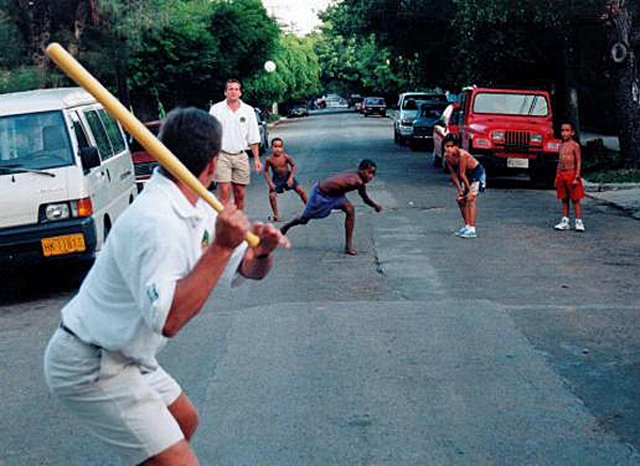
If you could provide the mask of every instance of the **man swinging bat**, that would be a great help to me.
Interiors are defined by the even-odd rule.
[[[77,294],[63,309],[61,323],[49,342],[45,354],[45,378],[50,389],[70,412],[76,415],[90,431],[105,442],[129,464],[160,465],[197,465],[198,461],[189,441],[199,424],[196,410],[177,382],[157,363],[157,354],[201,309],[209,295],[220,282],[239,282],[242,278],[261,279],[267,275],[273,264],[272,252],[280,246],[289,247],[289,241],[270,224],[250,223],[242,212],[231,205],[218,214],[183,181],[159,168],[141,194],[116,222],[104,247]],[[214,117],[199,109],[189,108],[171,111],[160,131],[160,140],[207,187],[213,178],[221,140],[221,126]],[[259,246],[249,249],[242,241],[249,230],[259,238]]]

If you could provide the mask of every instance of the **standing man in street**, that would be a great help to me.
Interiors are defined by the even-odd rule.
[[[267,275],[273,264],[273,251],[280,246],[289,247],[289,242],[270,224],[250,224],[243,212],[229,204],[219,215],[187,185],[161,168],[156,170],[142,193],[115,223],[108,239],[77,294],[62,310],[61,322],[47,346],[45,357],[45,377],[49,388],[69,411],[77,416],[87,429],[103,441],[128,464],[197,466],[198,460],[189,442],[199,424],[197,411],[176,380],[159,365],[157,358],[160,349],[200,312],[211,292],[222,282],[234,284],[246,278],[258,280]],[[160,139],[206,187],[215,174],[217,155],[220,149],[221,127],[214,117],[201,109],[187,108],[170,111],[160,131]],[[243,240],[248,229],[261,238],[257,248],[247,248]],[[225,303],[216,302],[218,309]]]
[[[254,166],[257,173],[261,171],[261,164],[259,156],[259,147],[260,137],[258,125],[254,109],[240,100],[242,93],[241,83],[235,79],[230,79],[226,82],[225,94],[226,99],[213,105],[209,113],[217,118],[223,127],[222,146],[221,151],[218,157],[215,180],[219,187],[219,195],[221,202],[225,203],[229,201],[232,189],[236,207],[240,210],[244,210],[245,202],[245,190],[250,181],[250,174],[249,159],[246,151],[249,147],[253,155]]]

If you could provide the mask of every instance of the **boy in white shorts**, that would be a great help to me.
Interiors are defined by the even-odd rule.
[[[250,224],[244,213],[230,205],[219,215],[187,186],[160,168],[154,174],[142,193],[116,222],[103,249],[75,297],[63,308],[61,323],[47,346],[44,363],[45,378],[51,392],[96,435],[124,459],[127,464],[163,465],[167,464],[198,465],[198,460],[188,441],[199,424],[196,410],[177,382],[158,365],[157,354],[200,310],[220,279],[230,282],[239,277],[260,279],[267,275],[273,263],[272,252],[279,246],[289,247],[289,243],[272,225]],[[160,139],[205,186],[209,185],[215,173],[217,155],[220,149],[221,129],[217,119],[202,110],[188,108],[171,111],[160,131]],[[248,249],[242,239],[249,228],[261,239],[258,247]]]

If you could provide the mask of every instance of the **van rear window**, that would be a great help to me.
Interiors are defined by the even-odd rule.
[[[46,112],[6,116],[0,118],[0,166],[15,168],[36,169],[47,169],[70,165],[74,164],[74,157],[62,112],[58,111]]]
[[[549,113],[549,109],[547,100],[544,95],[528,94],[502,93],[478,93],[475,98],[473,109],[475,113],[506,115],[527,116],[546,117]]]

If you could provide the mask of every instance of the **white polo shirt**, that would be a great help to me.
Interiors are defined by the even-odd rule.
[[[156,356],[168,340],[161,334],[173,300],[177,281],[190,273],[205,249],[214,239],[217,213],[200,198],[194,207],[173,182],[156,170],[140,195],[116,221],[104,247],[83,283],[78,293],[62,310],[62,321],[82,340],[121,354],[139,365],[153,369],[158,366]],[[220,282],[230,283],[236,273],[247,246],[243,244],[237,248],[227,266]]]
[[[260,135],[254,108],[240,101],[239,109],[235,112],[228,106],[226,100],[213,104],[209,113],[218,119],[222,126],[223,130],[221,150],[225,152],[235,154],[249,149],[249,145],[260,143]]]

